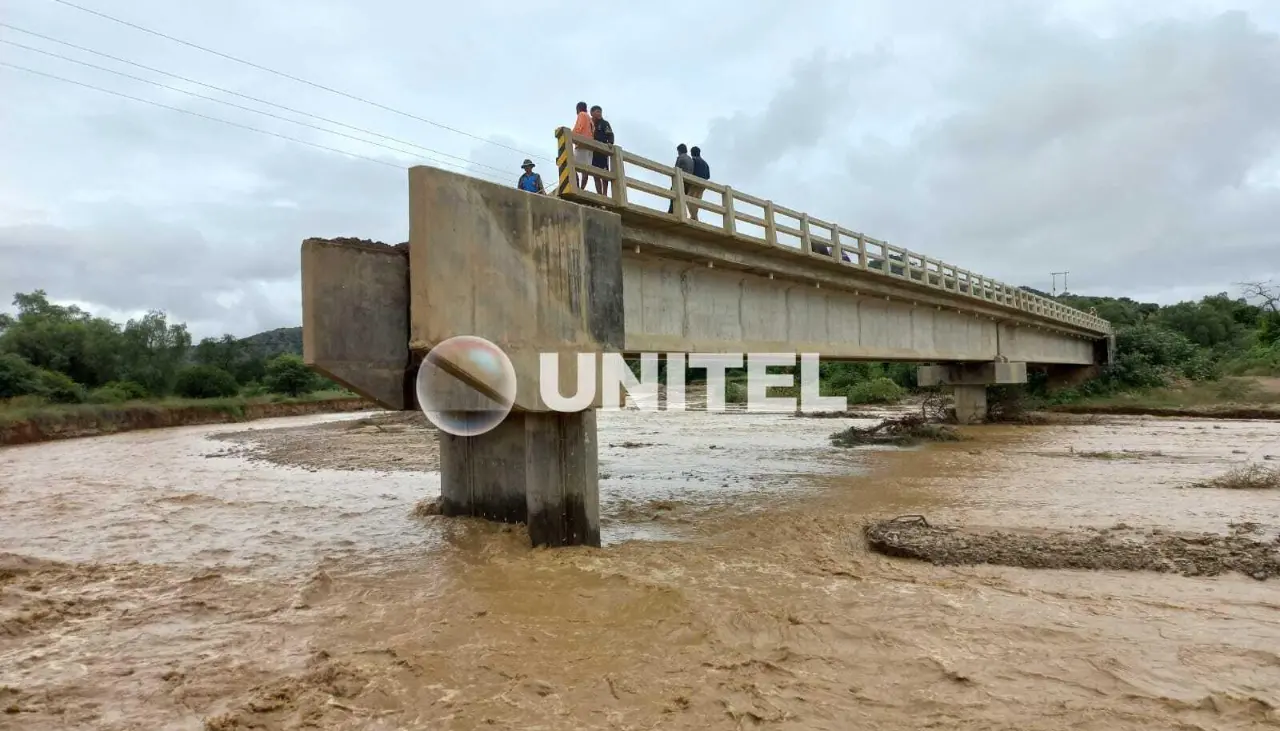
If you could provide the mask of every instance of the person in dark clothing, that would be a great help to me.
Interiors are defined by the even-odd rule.
[[[539,174],[533,172],[534,164],[530,159],[525,159],[522,164],[524,172],[517,181],[517,187],[522,190],[533,193],[542,194],[544,190],[543,182]]]
[[[602,108],[597,104],[591,108],[591,115],[594,127],[593,138],[599,143],[614,145],[614,134],[610,123],[602,117]],[[607,171],[609,167],[609,155],[598,151],[593,151],[592,163],[593,167],[600,168]],[[607,197],[609,193],[609,180],[599,176],[595,176],[596,192]]]
[[[710,176],[710,170],[709,165],[701,156],[701,151],[699,147],[695,146],[690,151],[693,162],[693,175],[701,179],[707,180]],[[688,186],[688,196],[701,200],[705,190],[704,186],[693,184]],[[692,220],[698,220],[698,209],[690,205],[690,216]]]
[[[695,168],[693,158],[689,156],[687,147],[683,142],[677,145],[677,158],[675,162],[675,167],[683,172],[686,177],[695,175]],[[688,183],[685,183],[684,188],[686,194],[689,193],[690,187]],[[674,213],[674,200],[669,207],[669,213]]]

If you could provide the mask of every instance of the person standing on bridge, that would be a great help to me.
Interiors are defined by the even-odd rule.
[[[522,190],[533,193],[541,194],[545,192],[542,180],[539,174],[533,172],[534,164],[530,159],[525,159],[522,164],[524,172],[518,180],[517,187]]]
[[[593,127],[594,140],[601,143],[610,145],[614,145],[614,134],[610,123],[602,117],[602,109],[598,104],[590,108]],[[593,150],[592,165],[597,168],[609,171],[609,154]],[[609,193],[609,180],[599,175],[595,175],[596,193],[607,197]]]
[[[690,151],[693,162],[693,175],[700,179],[707,180],[710,176],[710,170],[709,165],[701,156],[701,151],[699,147],[695,146]],[[701,200],[706,187],[695,184],[688,184],[688,196]],[[692,205],[689,206],[690,218],[693,220],[698,220],[698,208]]]
[[[695,165],[693,159],[688,153],[688,148],[683,142],[677,145],[677,157],[675,163],[675,167],[684,172],[686,176],[693,176],[695,173]],[[684,189],[685,194],[688,195],[690,188],[689,184],[685,182]],[[675,202],[674,199],[672,203],[669,207],[669,213],[674,213],[674,206]]]
[[[572,131],[574,135],[590,138],[594,138],[594,126],[587,110],[587,103],[579,101],[576,107],[577,111],[576,120]],[[586,169],[591,166],[592,157],[591,150],[581,145],[575,143],[574,150],[574,156],[575,164],[579,171],[579,188],[585,189],[588,175]]]

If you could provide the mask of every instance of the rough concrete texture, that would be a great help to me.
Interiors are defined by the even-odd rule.
[[[991,362],[987,363],[971,363],[947,364],[920,366],[917,371],[917,381],[920,386],[925,387],[944,385],[981,385],[1022,384],[1028,381],[1026,363],[1016,362]]]
[[[987,414],[987,396],[986,385],[958,385],[953,387],[954,401],[957,422],[961,424],[973,424],[985,421]]]
[[[937,306],[917,305],[908,291],[888,297],[779,279],[740,270],[708,266],[705,261],[682,261],[628,253],[622,258],[627,351],[692,352],[814,352],[831,359],[946,361],[990,361],[1002,356],[1018,362],[1092,364],[1095,351],[1091,340],[1025,325],[999,325],[992,319]]]
[[[440,432],[441,486],[441,513],[452,516],[474,516],[505,523],[526,523],[533,546],[600,545],[596,427],[595,410],[567,414],[513,412],[493,431],[472,437],[461,437]]]
[[[624,344],[620,220],[616,214],[427,167],[410,169],[410,349],[422,352],[453,336],[466,335],[480,336],[498,345],[512,361],[517,379],[516,408],[528,411],[548,410],[539,393],[538,356],[542,353],[594,353],[622,349]],[[564,357],[560,371],[560,392],[572,394],[577,380],[574,358]]]
[[[412,408],[412,398],[406,399],[405,378],[409,363],[408,338],[408,254],[406,245],[394,246],[363,240],[310,238],[301,243],[301,260],[303,315],[303,356],[306,363],[331,379],[391,410]]]

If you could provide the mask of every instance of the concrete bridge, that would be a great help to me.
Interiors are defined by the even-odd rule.
[[[599,544],[595,411],[553,412],[540,396],[539,354],[561,353],[560,394],[575,392],[577,353],[818,353],[824,360],[919,361],[921,384],[952,386],[961,422],[985,417],[987,385],[1026,382],[1028,367],[1046,369],[1056,382],[1079,379],[1110,359],[1114,340],[1107,321],[939,260],[709,181],[686,178],[678,169],[561,130],[557,131],[559,182],[555,196],[533,194],[428,167],[410,169],[410,241],[397,246],[354,240],[307,239],[302,246],[304,357],[310,366],[389,409],[417,409],[414,385],[419,363],[431,348],[456,335],[474,335],[498,344],[512,362],[517,379],[514,410],[495,430],[471,438],[440,434],[443,512],[527,524],[534,545]],[[574,144],[608,155],[611,168],[578,170],[572,161]],[[600,174],[611,182],[608,196],[578,186],[578,172]],[[481,389],[487,386],[461,368],[456,374]],[[700,198],[686,193],[689,181],[706,189]]]

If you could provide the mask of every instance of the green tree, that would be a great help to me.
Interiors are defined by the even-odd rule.
[[[122,373],[124,377],[140,384],[154,395],[166,395],[172,392],[178,371],[182,366],[191,345],[191,338],[184,324],[169,324],[164,313],[157,311],[151,311],[139,319],[132,319],[127,322],[122,333]]]
[[[178,373],[175,382],[175,394],[187,398],[217,398],[234,396],[238,393],[239,387],[234,377],[228,372],[213,365],[191,365],[182,368]]]
[[[0,399],[5,399],[31,395],[44,395],[44,389],[40,376],[40,369],[30,363],[19,355],[12,353],[0,353]]]
[[[315,374],[308,368],[300,357],[292,354],[281,354],[267,363],[264,384],[270,391],[295,397],[315,390],[318,386]]]

